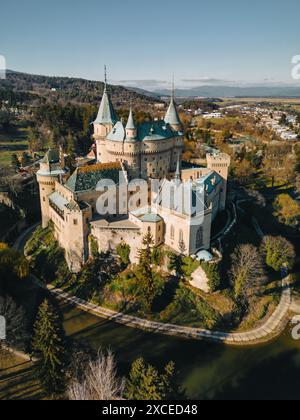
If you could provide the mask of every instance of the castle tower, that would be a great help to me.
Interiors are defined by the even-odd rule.
[[[118,120],[117,116],[113,107],[108,91],[107,85],[107,81],[106,66],[105,68],[105,81],[104,90],[98,113],[96,120],[93,122],[94,128],[94,139],[96,140],[97,148],[97,160],[101,163],[101,155],[104,145],[103,141]]]
[[[223,184],[221,192],[220,203],[220,210],[225,210],[226,206],[227,188],[227,184],[229,168],[230,166],[231,160],[230,156],[224,153],[220,153],[216,154],[207,154],[206,158],[207,160],[207,167],[212,170],[219,174],[221,176],[223,180]]]
[[[170,104],[164,120],[167,124],[168,124],[176,131],[180,131],[182,130],[182,126],[177,109],[175,101],[175,91],[174,80],[173,78],[172,88],[172,92]]]
[[[132,109],[130,109],[130,112],[128,120],[126,127],[126,138],[128,139],[132,139],[132,140],[136,139],[137,135],[137,130],[134,121],[133,116]]]
[[[55,183],[60,180],[68,174],[64,167],[61,166],[60,161],[61,157],[57,151],[53,150],[49,150],[41,162],[39,171],[37,173],[37,181],[39,185],[40,194],[40,198],[42,218],[42,224],[43,228],[47,227],[50,219],[49,202],[49,197],[55,190]]]

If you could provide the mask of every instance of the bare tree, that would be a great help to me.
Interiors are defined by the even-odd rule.
[[[12,347],[23,348],[25,343],[28,336],[26,329],[25,312],[23,308],[18,306],[11,297],[4,297],[0,296],[0,315],[4,317],[6,325],[6,340],[2,343]],[[0,351],[1,349],[1,340],[0,342]]]
[[[90,400],[88,401],[97,400],[118,400],[122,399],[125,384],[123,380],[117,377],[115,358],[110,350],[107,354],[99,352],[98,357],[95,361],[89,361],[87,368],[86,373],[82,381],[73,381],[68,388],[68,396],[70,400]]]
[[[246,244],[242,245],[239,245],[232,256],[232,263],[231,276],[233,283],[236,297],[246,299],[254,292],[256,288],[263,284],[265,280],[263,263],[260,255],[256,247],[250,244]]]

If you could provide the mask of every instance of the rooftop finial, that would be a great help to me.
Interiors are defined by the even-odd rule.
[[[105,86],[105,90],[107,90],[107,67],[108,66],[104,65],[104,78]]]
[[[175,100],[175,77],[173,72],[172,75],[172,99]]]
[[[181,167],[180,162],[180,157],[178,154],[177,167],[176,166],[175,180],[178,181],[176,182],[181,181],[181,174],[180,165]]]

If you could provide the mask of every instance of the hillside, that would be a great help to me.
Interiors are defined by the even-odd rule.
[[[33,101],[42,102],[55,102],[59,101],[66,102],[71,102],[75,104],[83,104],[98,105],[102,95],[104,84],[100,82],[76,78],[56,77],[34,75],[8,70],[6,80],[0,80],[0,100],[8,100],[13,104],[17,102],[28,104]],[[154,93],[153,97],[119,86],[112,86],[109,87],[114,105],[117,109],[132,102],[134,108],[145,109],[159,100]]]

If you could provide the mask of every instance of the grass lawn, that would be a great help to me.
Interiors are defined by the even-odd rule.
[[[19,356],[9,353],[3,353],[0,358],[0,400],[26,400],[39,399],[43,398],[43,393],[33,371],[33,363]]]
[[[9,166],[11,163],[11,156],[14,152],[20,157],[24,151],[28,150],[27,132],[28,130],[24,128],[17,128],[9,131],[8,133],[0,132],[0,168]]]

